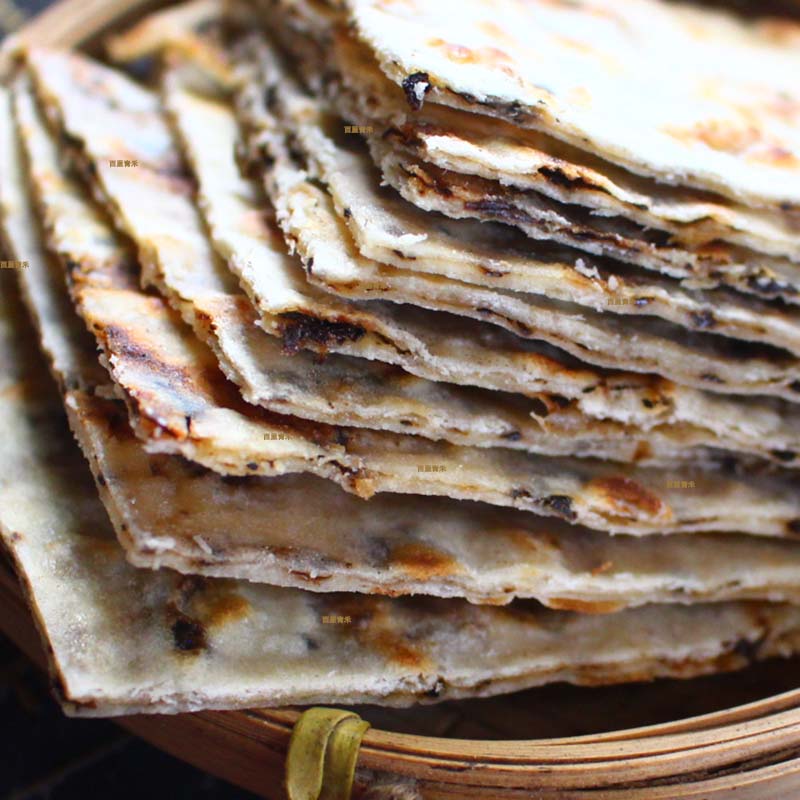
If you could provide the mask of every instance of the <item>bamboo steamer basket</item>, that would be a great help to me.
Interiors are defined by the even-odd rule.
[[[396,710],[361,707],[356,711],[372,725],[360,746],[353,797],[388,800],[528,800],[789,800],[800,797],[800,688],[800,659],[759,664],[743,672],[686,681],[658,681],[652,684],[594,688],[552,686],[492,699],[451,702],[423,708]],[[119,719],[119,724],[157,747],[260,796],[274,800],[284,799],[283,777],[290,736],[301,709],[256,709],[243,712],[204,712],[171,716],[136,716]],[[166,4],[163,0],[60,0],[17,32],[12,39],[48,46],[77,47],[96,54],[105,34],[124,28],[148,12]],[[0,563],[0,630],[44,668],[45,652],[15,577],[5,563]]]

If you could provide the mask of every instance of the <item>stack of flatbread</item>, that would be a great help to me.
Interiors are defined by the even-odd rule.
[[[0,212],[9,266],[2,274],[0,409],[6,438],[0,482],[0,530],[47,644],[59,693],[69,712],[100,715],[315,703],[409,704],[495,694],[557,680],[591,684],[706,674],[800,651],[800,158],[799,29],[656,0],[521,3],[282,0],[228,4],[199,0],[159,12],[109,40],[106,64],[74,52],[29,47],[0,97]],[[37,341],[57,387],[43,373]]]

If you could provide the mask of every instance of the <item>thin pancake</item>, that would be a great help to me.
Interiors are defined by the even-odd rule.
[[[395,129],[403,135],[404,143],[425,159],[443,168],[500,181],[504,185],[536,190],[554,199],[599,210],[606,215],[625,217],[639,224],[669,232],[675,241],[691,248],[717,240],[731,242],[768,255],[798,257],[797,217],[750,208],[714,194],[684,187],[672,187],[632,173],[542,133],[522,129],[502,121],[430,103],[416,113],[409,108],[402,89],[384,77],[369,50],[344,28],[323,31],[325,47],[316,52],[324,59],[325,83],[340,108],[347,108],[356,123]],[[292,9],[312,10],[314,5],[292,3]],[[305,62],[310,71],[317,67],[312,59]]]
[[[423,213],[410,204],[402,202],[394,192],[378,191],[371,169],[365,167],[364,160],[339,148],[337,158],[347,158],[348,168],[337,170],[336,185],[331,185],[339,211],[349,208],[348,223],[363,256],[400,268],[429,272],[489,287],[531,292],[617,314],[655,315],[695,330],[709,330],[733,337],[765,342],[796,351],[790,331],[798,325],[797,311],[755,300],[751,295],[774,296],[781,289],[774,273],[753,279],[728,275],[715,277],[746,291],[750,297],[724,288],[707,291],[682,286],[674,281],[547,242],[533,243],[504,225],[449,220],[442,216]],[[331,104],[351,121],[376,123],[363,119],[334,93]],[[410,233],[426,232],[425,238],[403,239],[394,232],[399,228]],[[358,108],[372,109],[375,105],[371,97],[359,99]],[[301,68],[313,65],[313,56],[294,63]],[[781,296],[789,302],[800,297],[784,289]],[[378,127],[375,135],[382,138],[392,133],[388,128]],[[302,42],[302,32],[291,37],[291,43]],[[438,165],[452,170],[456,168],[446,161]],[[353,196],[364,197],[364,203],[353,203]],[[356,69],[353,76],[363,76],[364,69]],[[332,47],[317,48],[317,52],[329,52]],[[795,229],[791,231],[792,242],[798,239]],[[405,136],[409,122],[401,127]],[[697,214],[708,215],[706,208]]]
[[[800,271],[795,263],[750,251],[742,251],[731,245],[715,241],[691,250],[670,243],[670,237],[661,231],[637,227],[619,217],[605,217],[586,209],[572,210],[535,192],[502,186],[499,182],[478,176],[461,174],[421,160],[406,148],[390,144],[391,140],[368,136],[371,153],[384,179],[407,200],[426,212],[436,211],[454,219],[473,219],[504,224],[517,228],[535,241],[552,241],[599,256],[608,256],[633,265],[680,279],[688,286],[734,288],[748,294],[764,294],[782,299],[795,300],[800,286]]]
[[[289,240],[304,259],[309,280],[315,281],[326,275],[329,287],[350,286],[365,275],[388,274],[354,252],[342,221],[335,218],[326,195],[314,181],[276,165],[267,187],[279,206],[279,218]],[[258,307],[270,309],[272,300],[269,283],[258,278],[270,274],[270,263],[263,258],[255,263],[253,254],[264,250],[263,240],[246,232],[250,206],[241,203],[241,181],[228,155],[212,164],[196,159],[204,208],[215,240],[233,268],[241,273],[245,285]],[[727,447],[739,449],[742,419],[772,418],[792,430],[795,413],[794,406],[766,404],[762,401],[729,400],[673,386],[676,396],[668,402],[673,421],[689,422],[694,426],[716,426]],[[590,416],[607,417],[611,415],[645,427],[650,427],[641,410],[655,410],[659,416],[668,408],[652,398],[641,398],[641,404],[628,405],[626,399],[640,382],[631,377],[625,381],[622,392],[596,395],[587,385],[570,411],[580,410]],[[275,148],[275,137],[261,103],[264,87],[252,79],[240,96],[240,113],[250,128],[251,149],[264,161],[273,165],[283,148]],[[215,117],[214,129],[218,137],[224,135],[225,112],[223,108]],[[343,206],[342,217],[352,219],[360,215],[357,198],[353,198],[353,208]],[[211,217],[209,213],[218,208],[223,210]],[[418,228],[420,239],[426,235]],[[213,107],[203,106],[210,114]],[[741,413],[745,404],[749,411]]]
[[[589,413],[647,427],[670,416],[677,400],[683,406],[700,404],[705,397],[654,377],[593,371],[544,344],[509,335],[493,326],[389,303],[345,303],[309,286],[295,263],[288,259],[262,258],[257,265],[247,252],[226,259],[256,298],[264,327],[282,336],[290,350],[300,347],[364,356],[396,364],[422,377],[528,394],[548,391],[574,399]],[[141,255],[148,279],[169,268],[173,292],[195,303],[233,291],[231,278],[202,255],[206,246],[193,209],[184,196],[191,187],[175,175],[179,158],[161,117],[154,111],[154,100],[140,88],[126,83],[124,77],[84,60],[40,52],[32,59],[38,88],[52,113],[65,112],[62,122],[74,139],[89,146],[106,188],[106,198],[123,227],[135,223],[138,237],[147,243]],[[107,159],[120,151],[119,141],[136,150],[142,165],[151,164],[153,169],[110,169]],[[340,258],[350,260],[353,248],[344,237],[324,244]],[[116,137],[100,131],[90,122],[94,112],[104,119],[103,131],[116,131]],[[249,219],[249,231],[264,237],[262,219]],[[222,343],[216,353],[228,370],[234,369]],[[125,203],[109,202],[109,185],[112,195],[124,196]],[[146,95],[150,114],[138,109]],[[182,239],[180,249],[175,247],[174,238],[179,229]],[[149,133],[138,145],[146,119]],[[81,87],[95,71],[94,84]],[[165,220],[170,215],[173,221],[167,230]],[[203,279],[198,279],[198,268],[203,267]],[[104,96],[112,94],[113,108]],[[207,333],[225,335],[223,329]]]

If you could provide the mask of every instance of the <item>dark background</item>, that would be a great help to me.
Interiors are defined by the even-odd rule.
[[[168,756],[134,737],[113,723],[101,720],[78,720],[66,718],[50,695],[46,677],[23,656],[9,641],[0,636],[0,798],[8,800],[91,800],[98,797],[113,800],[140,800],[144,798],[248,800],[253,796],[228,785]]]

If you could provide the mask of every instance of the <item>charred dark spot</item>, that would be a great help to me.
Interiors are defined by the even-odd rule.
[[[81,264],[75,260],[67,258],[65,261],[65,267],[67,272],[70,276],[76,271],[81,270]]]
[[[592,184],[580,176],[571,177],[567,175],[560,169],[549,167],[544,167],[539,169],[539,173],[551,183],[558,186],[569,189],[585,189],[594,190],[595,188]]]
[[[690,313],[690,317],[692,325],[697,328],[702,330],[712,328],[716,326],[716,320],[712,310],[702,310],[704,311]]]
[[[493,310],[485,307],[477,307],[476,310],[478,313],[486,315],[490,315],[494,313]]]
[[[795,519],[789,521],[786,526],[787,533],[793,536],[800,536],[800,519]]]
[[[322,192],[327,194],[328,190],[328,185],[321,179],[315,176],[309,176],[305,179],[308,184],[312,185]]]
[[[704,373],[700,375],[700,379],[707,381],[711,383],[719,384],[723,384],[726,382],[715,374],[711,373]]]
[[[503,200],[495,198],[488,198],[475,201],[468,201],[464,203],[465,209],[488,215],[499,221],[510,223],[528,223],[532,221],[531,217],[528,213],[517,207]]]
[[[277,86],[271,85],[264,90],[264,103],[267,109],[272,112],[276,112],[277,102]]]
[[[475,96],[470,93],[464,92],[456,92],[457,95],[463,99],[466,103],[471,104],[475,104],[479,102]]]
[[[256,471],[258,468],[258,464],[255,462],[248,462],[246,466],[248,467],[246,468],[252,471]]]
[[[518,488],[513,488],[510,495],[512,499],[529,498],[531,497],[529,490]]]
[[[318,642],[307,634],[303,634],[302,637],[308,651],[314,651],[318,650],[320,646]]]
[[[67,149],[78,150],[82,149],[82,140],[68,132],[67,130],[62,128],[60,136],[62,145]]]
[[[795,452],[788,450],[772,450],[771,455],[775,458],[786,463],[791,462],[795,459],[797,454]]]
[[[538,417],[542,417],[543,418],[549,416],[549,409],[546,403],[544,403],[541,399],[537,398],[531,398],[531,404],[533,413]]]
[[[590,386],[582,389],[582,393],[587,394],[592,392],[596,390],[597,386]]]
[[[516,100],[504,105],[504,109],[507,115],[513,120],[518,121],[528,116],[520,102]]]
[[[179,614],[177,619],[173,623],[171,627],[175,647],[182,652],[196,652],[205,649],[208,645],[206,633],[205,629],[199,621],[195,620],[184,614]]]
[[[651,409],[655,407],[655,403],[651,399],[645,398],[642,401],[643,406],[649,409]]]
[[[187,432],[187,434],[191,435],[191,433],[192,417],[189,415],[185,415],[185,421]]]
[[[400,258],[406,260],[416,260],[416,257],[408,255],[397,249],[393,249],[393,253]]]
[[[480,270],[486,275],[490,277],[494,277],[499,278],[504,276],[508,273],[502,271],[489,268],[484,266],[480,266]]]
[[[797,288],[789,286],[782,283],[776,279],[764,276],[749,276],[747,279],[747,284],[752,290],[766,295],[785,294],[797,294]]]
[[[308,171],[308,167],[309,167],[305,152],[290,140],[287,144],[287,151],[293,163],[304,171]]]
[[[267,144],[263,144],[260,148],[260,154],[263,165],[270,169],[275,165],[276,161],[275,157],[271,153]]]
[[[314,257],[310,257],[306,260],[305,265],[308,271],[311,272],[313,271],[314,263]]]
[[[349,436],[346,430],[336,427],[334,435],[334,439],[337,444],[344,447],[348,444],[349,440]]]
[[[414,72],[406,77],[402,82],[402,87],[409,105],[413,110],[418,111],[422,108],[424,102],[424,98],[432,88],[428,74],[424,72]],[[420,97],[419,90],[420,85],[422,88],[422,94]]]
[[[290,312],[282,315],[281,334],[283,341],[283,350],[288,355],[296,354],[300,349],[309,345],[316,345],[326,348],[332,344],[341,345],[348,341],[358,341],[367,333],[363,327],[346,322],[324,320],[297,312]]]
[[[436,682],[432,688],[425,692],[425,697],[437,698],[442,694],[446,687],[446,682],[441,678],[437,678]]]
[[[553,394],[555,395],[551,395],[551,399],[562,409],[568,407],[570,404],[570,399],[561,395]]]
[[[788,388],[792,390],[794,392],[800,392],[800,381],[796,380],[789,384]]]
[[[733,646],[732,651],[743,658],[749,663],[755,662],[758,658],[760,650],[766,638],[766,634],[763,634],[753,641],[743,638],[739,639]]]
[[[102,487],[106,487],[107,483],[105,478],[102,472],[98,472],[97,479],[97,483]]]
[[[348,219],[352,217],[352,212],[350,208],[345,208],[343,212],[344,218]]]
[[[540,505],[544,508],[551,510],[559,516],[569,521],[573,521],[578,517],[572,507],[572,500],[569,496],[563,495],[551,495],[540,501]]]
[[[516,430],[512,430],[502,435],[503,439],[508,441],[517,442],[521,440],[522,436],[520,432]]]

